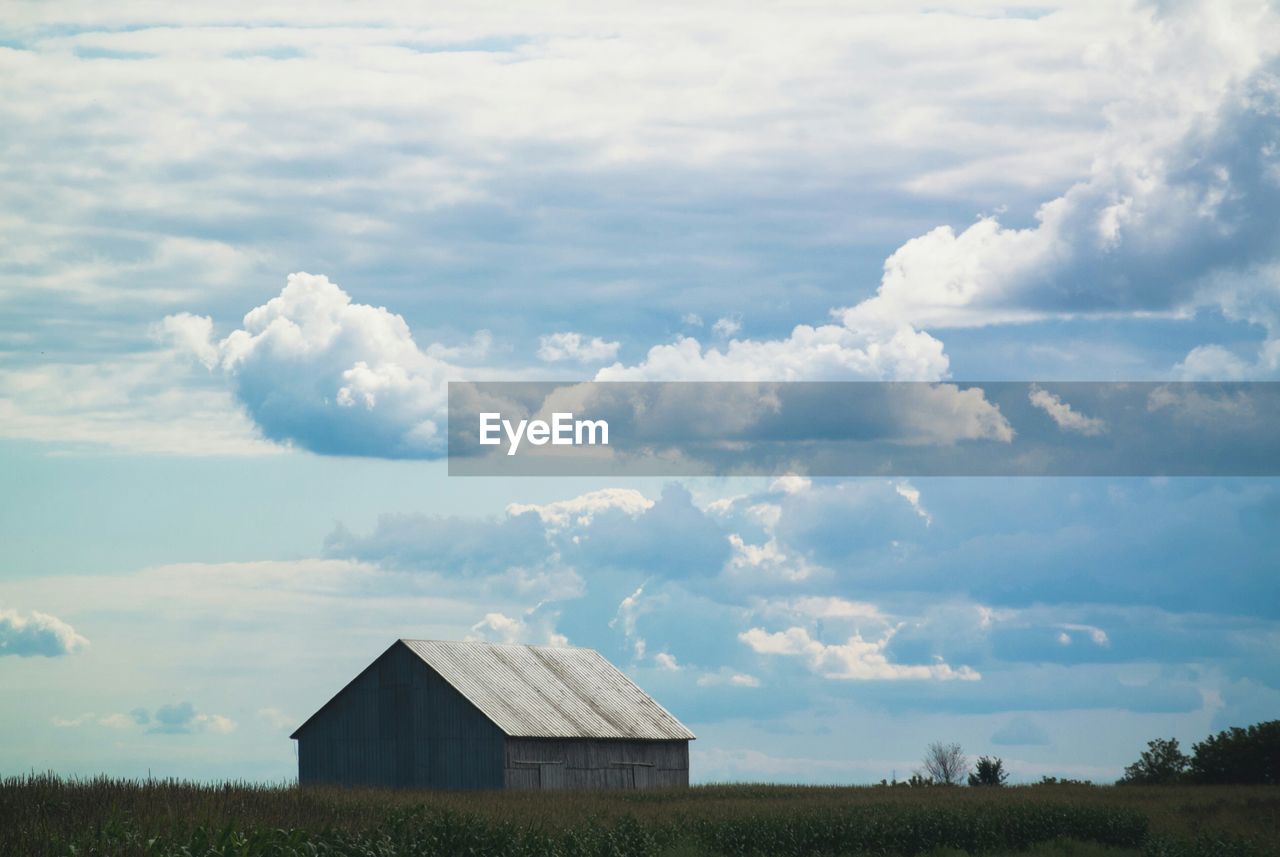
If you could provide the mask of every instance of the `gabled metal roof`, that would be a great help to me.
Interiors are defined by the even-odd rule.
[[[598,652],[585,648],[416,640],[400,640],[510,737],[631,739],[648,740],[693,740],[695,735]]]

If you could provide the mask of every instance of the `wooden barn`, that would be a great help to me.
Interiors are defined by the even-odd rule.
[[[688,786],[689,772],[688,742],[696,736],[595,650],[583,648],[414,640],[398,640],[292,734],[297,743],[300,783],[447,789],[634,788]]]

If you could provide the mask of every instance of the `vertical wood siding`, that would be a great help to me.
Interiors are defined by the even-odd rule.
[[[324,783],[347,785],[457,789],[501,788],[504,783],[503,758],[504,736],[498,728],[405,647],[399,644],[388,650],[298,732],[299,782],[304,785]]]
[[[689,781],[688,741],[639,741],[596,739],[560,739],[506,738],[505,783],[508,788],[528,789],[533,788],[551,789],[642,788],[687,786]]]

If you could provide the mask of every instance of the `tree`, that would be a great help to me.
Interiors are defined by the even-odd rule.
[[[1147,750],[1141,753],[1139,760],[1125,768],[1124,776],[1119,780],[1119,784],[1172,784],[1184,779],[1191,760],[1181,751],[1177,738],[1150,740]]]
[[[925,774],[937,783],[944,785],[957,785],[961,784],[968,769],[968,761],[959,744],[945,744],[941,742],[933,742],[928,748],[923,761]]]
[[[1244,729],[1237,727],[1230,728],[1193,745],[1193,756],[1190,761],[1190,776],[1195,782],[1221,784],[1280,784],[1280,720],[1256,724]]]
[[[982,756],[977,761],[974,772],[968,775],[968,786],[1004,786],[1009,774],[1003,769],[1002,760],[997,757]]]

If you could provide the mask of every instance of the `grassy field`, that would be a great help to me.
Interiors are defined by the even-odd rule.
[[[48,776],[0,780],[0,855],[377,855],[557,857],[694,857],[698,855],[805,857],[809,855],[928,855],[932,857],[1021,854],[1049,857],[1191,857],[1280,856],[1280,787],[1134,787],[1034,786],[998,789],[938,788],[707,786],[669,792],[521,793],[438,793],[197,784],[166,781],[62,780]]]

